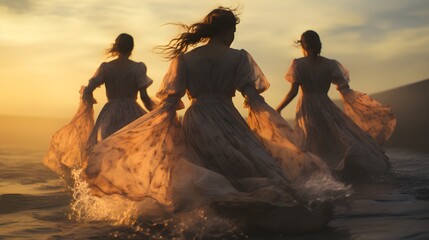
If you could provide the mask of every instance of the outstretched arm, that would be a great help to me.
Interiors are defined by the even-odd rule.
[[[291,88],[289,92],[276,109],[276,111],[280,113],[295,97],[297,95],[299,88],[299,84],[296,83],[292,83]]]

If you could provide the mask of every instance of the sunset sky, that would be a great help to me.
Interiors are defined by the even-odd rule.
[[[322,55],[339,60],[350,70],[352,88],[369,93],[376,93],[429,78],[429,0],[326,0],[240,0],[203,0],[130,0],[124,1],[100,0],[0,0],[0,115],[41,116],[71,118],[77,109],[80,86],[86,84],[102,61],[107,61],[104,53],[119,33],[125,32],[134,36],[136,46],[131,59],[145,62],[148,68],[148,75],[156,81],[148,90],[150,95],[155,95],[169,63],[151,49],[157,45],[165,44],[179,32],[177,27],[164,24],[181,22],[190,24],[200,20],[212,9],[220,5],[240,8],[240,22],[232,48],[245,49],[251,53],[271,83],[271,88],[263,95],[268,103],[274,107],[280,102],[290,87],[283,77],[293,58],[301,57],[301,51],[293,45],[303,31],[310,29],[316,30],[321,36],[323,46]],[[95,96],[99,101],[97,112],[105,102],[104,89],[97,89]],[[293,102],[285,111],[284,116],[292,118],[297,103]],[[237,105],[244,115],[247,111],[242,109],[238,98]]]

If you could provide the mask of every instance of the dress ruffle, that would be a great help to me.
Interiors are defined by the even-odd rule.
[[[316,172],[322,172],[329,175],[330,171],[327,165],[318,157],[308,152],[302,152],[298,146],[298,140],[294,131],[283,118],[283,117],[262,100],[257,97],[251,97],[247,100],[249,105],[249,114],[247,121],[250,127],[255,133],[265,148],[279,164],[289,180],[293,182],[309,176]]]
[[[370,97],[366,94],[356,91],[350,89],[341,93],[341,96],[343,101],[345,114],[350,118],[362,129],[369,134],[382,146],[387,141],[394,131],[396,124],[396,119],[393,114],[392,110],[389,106],[383,105]]]
[[[86,159],[87,140],[93,128],[94,122],[93,104],[85,104],[81,99],[78,110],[70,122],[65,126],[56,132],[53,136],[48,150],[43,159],[43,164],[65,179],[69,180],[71,176],[71,170],[81,168],[84,166]],[[82,87],[80,92],[82,97],[84,87]]]

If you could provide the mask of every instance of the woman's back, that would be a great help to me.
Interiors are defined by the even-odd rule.
[[[239,50],[229,48],[217,55],[212,55],[206,54],[198,49],[196,49],[184,55],[184,61],[187,78],[187,84],[188,94],[193,98],[194,98],[202,94],[218,94],[230,97],[234,96],[237,78],[237,67],[243,56],[242,52]]]
[[[327,93],[333,80],[333,76],[334,68],[335,61],[322,57],[318,57],[314,59],[307,57],[296,59],[293,63],[294,67],[290,67],[292,71],[289,71],[286,78],[294,78],[300,85],[303,93]]]
[[[348,84],[349,80],[348,72],[338,61],[320,56],[321,48],[321,42],[317,33],[310,30],[303,33],[298,43],[303,49],[304,57],[294,60],[285,78],[291,83],[291,90],[276,110],[281,111],[296,95],[299,86],[303,92],[297,105],[296,122],[296,132],[301,149],[318,155],[330,166],[331,170],[336,171],[347,178],[361,178],[365,176],[379,175],[387,172],[389,168],[388,160],[380,144],[388,138],[393,130],[395,121],[390,109],[378,103],[364,94],[351,90]],[[344,112],[327,96],[331,83],[336,85],[344,101]]]
[[[119,66],[113,62],[103,63],[103,64],[100,70],[101,72],[100,74],[103,79],[100,81],[104,81],[106,89],[106,94],[108,99],[123,98],[131,98],[136,99],[138,91],[146,82],[146,66],[141,62],[137,62],[131,61],[127,65],[123,66]]]

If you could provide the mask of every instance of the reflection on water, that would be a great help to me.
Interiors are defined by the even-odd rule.
[[[83,181],[79,191],[72,191],[66,188],[54,173],[44,167],[41,162],[44,150],[13,147],[0,147],[0,239],[218,239],[222,238],[229,239],[429,239],[429,154],[425,154],[396,150],[388,151],[392,165],[391,175],[376,182],[352,185],[353,195],[349,201],[336,207],[334,216],[327,228],[319,232],[296,236],[246,235],[242,231],[239,223],[216,216],[207,209],[199,209],[190,213],[177,215],[171,218],[144,220],[137,216],[132,202],[114,200],[109,203],[101,203],[86,193]]]

